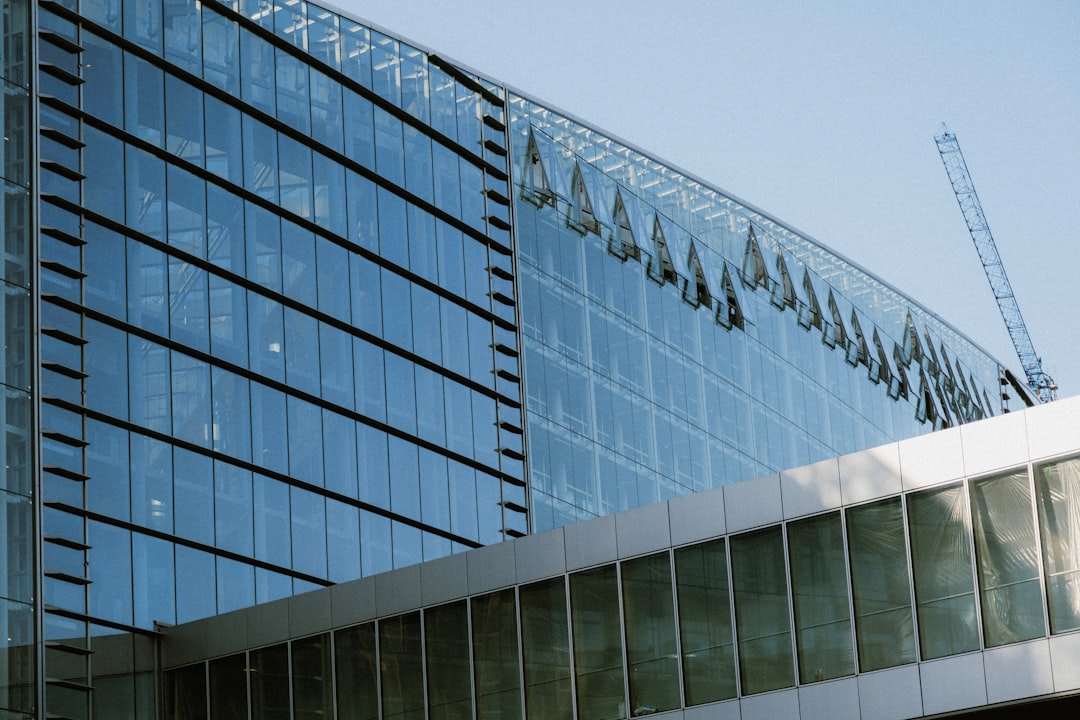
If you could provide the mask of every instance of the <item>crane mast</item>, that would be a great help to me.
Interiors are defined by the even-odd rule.
[[[943,125],[942,134],[935,137],[939,153],[942,159],[961,210],[990,284],[1007,329],[1026,376],[1028,384],[1042,403],[1056,399],[1056,385],[1052,378],[1043,370],[1041,358],[1037,355],[1025,324],[974,187],[956,136]]]

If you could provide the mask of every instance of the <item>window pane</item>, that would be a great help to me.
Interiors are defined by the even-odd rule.
[[[127,224],[131,227],[158,239],[163,239],[166,213],[165,163],[158,158],[128,145],[125,149],[126,169],[126,190]],[[115,177],[100,179],[105,182],[111,187],[116,181]]]
[[[289,486],[276,480],[255,473],[253,480],[255,558],[285,568],[292,567],[292,557],[289,508]]]
[[[129,238],[127,245],[127,259],[128,275],[127,279],[128,319],[137,326],[163,336],[167,334],[168,323],[167,282],[168,273],[166,256],[159,251]]]
[[[331,716],[333,711],[332,685],[329,680],[331,670],[330,657],[330,639],[328,634],[292,641],[292,671],[294,720],[320,720]]]
[[[167,217],[168,234],[167,241],[171,245],[201,258],[206,256],[206,188],[203,180],[173,165],[168,165],[166,171],[168,190]]]
[[[361,577],[361,557],[359,520],[360,512],[356,507],[330,499],[326,499],[326,527],[328,560],[328,569],[327,578],[333,582],[343,582]]]
[[[245,273],[244,203],[240,198],[215,184],[207,183],[207,233],[208,256],[210,261],[221,267],[241,275]]]
[[[85,31],[82,36],[82,43],[85,48],[83,55],[83,76],[85,80],[83,98],[83,109],[88,113],[116,127],[120,127],[122,123],[123,107],[123,83],[118,81],[123,75],[123,58],[121,49],[118,45]]]
[[[247,296],[248,308],[248,319],[250,327],[249,342],[249,361],[252,370],[267,377],[278,380],[284,380],[285,368],[283,309],[281,303],[250,291]]]
[[[275,113],[275,62],[274,47],[259,37],[241,28],[240,33],[240,46],[242,62],[241,97],[259,109],[271,114]]]
[[[664,552],[622,563],[622,575],[631,712],[634,716],[672,709],[680,705],[678,665],[676,650],[675,623],[670,562],[668,553]]]
[[[430,720],[453,720],[472,717],[472,691],[470,674],[467,608],[465,600],[426,610],[425,615],[425,643],[426,649],[429,714]]]
[[[216,544],[219,548],[250,556],[253,550],[252,477],[251,472],[217,460],[214,465],[216,536]]]
[[[164,129],[164,74],[160,69],[133,55],[127,53],[124,58],[125,70],[124,78],[125,122],[125,129],[131,134],[156,145],[161,145]]]
[[[315,318],[290,308],[284,308],[286,382],[292,387],[316,396],[320,395],[320,378],[318,322]]]
[[[265,468],[282,473],[288,473],[288,441],[286,429],[286,400],[284,394],[254,381],[251,385],[252,441],[253,461]]]
[[[155,622],[174,624],[176,620],[175,605],[173,543],[138,533],[132,533],[132,552],[134,587],[134,604],[135,624],[140,627],[153,627]]]
[[[165,715],[167,720],[207,720],[207,698],[206,663],[192,665],[164,672],[164,693]]]
[[[326,487],[332,491],[341,493],[352,498],[358,497],[357,468],[356,423],[351,419],[323,409],[323,434]]]
[[[131,464],[129,458],[128,431],[93,420],[86,420],[86,440],[90,443],[86,450],[86,470],[88,475],[100,481],[86,484],[87,506],[89,510],[122,520],[130,520],[130,491],[131,485],[129,475]]]
[[[239,44],[237,23],[216,12],[205,12],[203,16],[203,72],[206,80],[227,92],[235,94],[237,90],[239,72],[238,51]]]
[[[90,588],[90,614],[97,618],[130,625],[133,619],[132,599],[131,536],[130,531],[102,523],[90,521],[88,525],[87,536],[91,548],[88,552]]]
[[[326,577],[327,560],[326,535],[325,497],[295,486],[290,488],[292,537],[293,541],[293,568],[298,571],[319,577]]]
[[[123,236],[94,223],[86,221],[84,231],[87,242],[83,249],[83,257],[84,269],[87,275],[83,282],[86,305],[122,320],[126,318],[126,242]]]
[[[206,169],[211,172],[233,183],[241,184],[243,175],[241,117],[240,111],[207,94],[204,98],[205,110],[205,127],[211,130],[206,135]]]
[[[899,497],[849,509],[846,514],[860,670],[864,672],[915,662],[915,647],[910,595],[910,583],[901,505]]]
[[[245,188],[275,203],[278,201],[277,175],[278,171],[277,142],[277,133],[265,124],[245,115],[242,119]],[[233,153],[237,149],[233,146]]]
[[[717,540],[677,550],[675,556],[686,704],[690,706],[736,697],[735,666],[725,541]]]
[[[176,595],[177,621],[182,623],[214,615],[216,607],[216,576],[214,558],[211,554],[177,545],[176,550]]]
[[[173,447],[173,473],[175,512],[175,525],[177,534],[189,539],[208,544],[214,544],[214,500],[212,462],[211,458],[177,447]]]
[[[132,432],[130,442],[130,459],[133,475],[131,486],[132,521],[141,526],[170,533],[173,528],[173,507],[172,446],[162,441]]]
[[[579,716],[600,720],[625,717],[624,676],[616,568],[614,564],[570,575],[570,586],[578,712]]]
[[[219,556],[216,560],[218,597],[217,602],[217,614],[222,614],[255,604],[254,568],[250,565],[237,561],[227,559]]]
[[[353,720],[378,720],[378,706],[377,665],[374,622],[340,630],[335,633],[335,666],[337,677],[337,699],[338,717]]]
[[[324,486],[323,463],[322,414],[319,408],[305,401],[289,396],[287,401],[289,448],[289,464],[290,476],[320,486]]]
[[[209,665],[211,717],[215,720],[246,720],[248,716],[247,699],[247,680],[250,673],[247,672],[247,660],[244,653],[211,661]]]
[[[245,378],[218,367],[211,367],[211,386],[213,413],[212,437],[214,449],[228,454],[242,460],[251,460],[251,407],[249,389],[249,381]]]
[[[922,659],[930,659],[979,649],[969,537],[966,530],[967,514],[962,486],[954,486],[908,495],[908,505],[912,558]]]
[[[170,258],[168,263],[170,288],[169,305],[171,337],[182,345],[205,352],[210,348],[208,307],[208,274],[203,270],[191,264],[175,258]]]
[[[973,524],[985,641],[988,647],[1040,637],[1046,634],[1038,566],[1038,550],[1035,535],[1028,475],[1025,470],[1001,477],[980,481],[971,485]]]
[[[379,621],[379,638],[380,662],[382,669],[382,708],[384,720],[424,720],[424,683],[422,661],[421,628],[419,611],[386,619]]]
[[[561,720],[572,715],[572,696],[565,580],[561,577],[550,580],[520,587],[520,593],[526,712],[530,720]]]
[[[210,447],[211,443],[212,412],[210,397],[206,391],[211,385],[211,376],[209,364],[175,351],[172,354],[172,403],[173,437],[204,447]]]
[[[514,593],[512,589],[472,598],[472,636],[474,653],[477,720],[498,720],[521,717],[520,688],[516,616]]]
[[[738,636],[742,689],[744,694],[758,693],[794,685],[787,579],[785,568],[782,529],[778,526],[731,538],[732,569]]]
[[[250,652],[251,704],[252,716],[265,720],[290,720],[289,695],[289,663],[288,644],[282,643]]]
[[[854,674],[854,658],[842,528],[839,512],[788,524],[789,549],[800,678],[803,684]]]
[[[1040,467],[1036,475],[1036,487],[1050,617],[1051,633],[1080,629],[1080,459],[1071,459]]]

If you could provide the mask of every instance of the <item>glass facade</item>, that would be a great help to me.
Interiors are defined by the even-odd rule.
[[[501,88],[348,18],[308,3],[70,0],[37,5],[38,73],[12,61],[6,64],[5,118],[9,121],[5,182],[8,478],[11,553],[31,553],[34,538],[28,462],[29,378],[30,323],[28,215],[29,80],[38,82],[41,239],[40,275],[42,432],[45,641],[72,650],[47,656],[45,674],[65,682],[48,688],[47,711],[78,719],[103,708],[141,718],[154,711],[135,686],[101,692],[101,652],[115,636],[145,640],[157,624],[184,622],[493,543],[528,532],[514,262],[510,225],[505,93]],[[251,696],[260,717],[317,716],[330,700],[314,691],[287,693],[275,678],[318,671],[331,647],[255,657],[262,679]],[[419,626],[405,622],[379,636],[384,653],[401,648],[397,677],[382,676],[383,689],[404,688],[394,714],[414,714],[418,666],[403,659],[420,646]],[[33,613],[13,610],[34,596],[28,555],[21,584],[10,583],[12,637],[32,637]],[[5,48],[26,48],[27,7],[5,3]],[[30,657],[10,664],[12,695],[33,687]],[[139,652],[128,652],[128,673],[151,671]],[[10,702],[13,709],[33,707],[33,697]],[[454,696],[439,701],[452,714]]]
[[[34,476],[38,449],[34,434],[36,386],[33,356],[36,314],[31,298],[35,252],[32,190],[34,183],[33,151],[34,145],[32,92],[36,84],[31,43],[32,9],[25,3],[5,1],[0,22],[0,83],[0,106],[4,140],[0,149],[0,214],[3,260],[0,270],[0,329],[3,339],[0,366],[0,408],[3,479],[0,485],[3,525],[0,541],[3,568],[0,572],[0,619],[3,625],[0,647],[0,715],[16,718],[28,717],[39,705],[38,611],[41,591],[36,537],[37,509]],[[41,451],[47,458],[66,455],[68,448],[43,437]],[[46,552],[67,564],[73,559],[63,548],[46,548]],[[54,239],[42,234],[43,255]]]
[[[907,298],[775,220],[529,98],[509,97],[530,467],[531,515],[536,531],[750,478],[998,413],[998,366],[976,347]]]
[[[12,0],[3,4],[3,367],[5,568],[0,587],[7,632],[0,714],[154,716],[154,630],[390,570],[1001,412],[997,362],[912,301],[782,223],[581,123],[369,25],[305,0]],[[748,681],[775,688],[908,660],[911,653],[862,631],[900,612],[938,612],[933,588],[907,606],[853,592],[854,615],[843,615],[842,560],[873,562],[873,542],[854,548],[855,510],[798,529],[814,556],[794,556],[780,531],[644,559],[395,621],[212,663],[206,673],[171,676],[177,717],[201,717],[188,691],[204,693],[213,716],[318,717],[336,709],[352,717],[564,716],[620,717],[734,696]],[[1034,564],[985,530],[970,556],[988,587],[968,592],[970,604],[1032,592]],[[1000,516],[1013,488],[1004,481],[979,487],[988,529],[1005,522],[1020,536],[1061,518]],[[1034,633],[1034,615],[985,630],[988,644]],[[744,678],[736,657],[769,657],[771,672]],[[1064,597],[1077,566],[1060,553],[1053,557]],[[1049,623],[1073,623],[1066,604],[1055,600]],[[336,673],[355,679],[326,689],[310,679]],[[814,579],[793,595],[786,569]],[[915,537],[919,526],[910,512],[896,526]],[[766,607],[796,619],[777,626]],[[451,660],[467,644],[471,663]]]
[[[636,557],[288,642],[232,656],[246,668],[267,654],[292,652],[294,698],[306,680],[296,672],[298,653],[335,644],[338,677],[355,677],[368,688],[381,676],[383,717],[472,717],[529,718],[629,718],[806,685],[1055,635],[1077,629],[1063,619],[1076,603],[1075,585],[1061,580],[1062,567],[1077,549],[1068,525],[1047,525],[1045,518],[1067,518],[1076,507],[1078,459],[1073,458],[956,482]],[[166,672],[168,719],[206,718],[187,709],[226,702],[214,696],[214,668],[228,658],[177,667]],[[495,711],[485,690],[494,671],[503,693]],[[339,702],[336,718],[369,717]],[[404,668],[400,654],[404,637],[413,645]],[[926,580],[932,562],[945,565],[933,582]],[[258,702],[255,679],[250,681],[253,713]],[[1035,532],[1036,515],[1045,523]]]

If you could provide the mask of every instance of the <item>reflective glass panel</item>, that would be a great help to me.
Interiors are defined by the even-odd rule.
[[[526,712],[530,720],[559,720],[572,716],[572,678],[570,664],[566,588],[564,578],[559,578],[520,587],[520,593]]]
[[[1025,470],[1004,476],[971,483],[971,502],[984,636],[987,647],[1041,637],[1046,633],[1039,573],[1039,562],[1029,477]]]
[[[899,497],[847,509],[847,529],[860,670],[865,672],[913,662],[916,658],[908,565],[901,502]]]
[[[453,720],[470,717],[472,709],[472,691],[470,674],[467,605],[464,600],[426,610],[424,615],[429,714],[430,720]]]
[[[337,679],[336,687],[338,716],[352,720],[377,720],[379,713],[375,627],[374,622],[335,631],[335,668]]]
[[[515,601],[513,588],[487,595],[472,598],[472,634],[476,705],[476,717],[480,720],[497,720],[520,717],[521,713],[519,666]]]
[[[333,710],[333,695],[332,684],[329,680],[332,669],[330,651],[330,634],[322,634],[291,642],[292,677],[294,720],[318,720],[332,716]]]
[[[617,576],[615,564],[570,575],[570,590],[578,712],[578,716],[604,720],[625,717],[624,676]]]
[[[793,686],[794,678],[787,582],[782,528],[778,526],[731,538],[731,554],[742,691],[744,695]]]
[[[251,701],[252,716],[267,720],[290,720],[289,685],[289,644],[280,644],[251,651],[250,655]]]
[[[164,672],[164,707],[166,720],[208,720],[207,711],[207,667],[205,663],[196,664]]]
[[[854,674],[854,659],[843,536],[840,514],[836,512],[788,524],[788,532],[791,576],[799,665],[800,683],[809,683]]]
[[[381,665],[382,713],[383,720],[424,720],[425,713],[423,664],[420,613],[417,612],[381,620],[379,624],[379,648]]]
[[[1043,563],[1046,580],[1051,632],[1058,633],[1080,628],[1080,459],[1071,459],[1039,467],[1036,473],[1036,492],[1043,551]]]
[[[735,664],[730,605],[730,596],[725,543],[722,539],[675,550],[675,560],[686,705],[690,706],[735,697],[736,693]]]
[[[920,643],[923,660],[980,649],[978,636],[967,510],[962,486],[954,486],[908,495],[908,515]]]
[[[210,716],[216,720],[246,720],[248,716],[247,698],[248,664],[245,652],[209,662],[210,689]]]
[[[622,584],[625,618],[626,647],[629,675],[630,707],[633,717],[676,708],[680,705],[678,661],[670,559],[667,552],[622,562]]]

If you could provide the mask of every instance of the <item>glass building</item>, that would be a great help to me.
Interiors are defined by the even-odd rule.
[[[1080,498],[1080,397],[1039,408],[863,451],[530,536],[409,568],[170,629],[162,642],[164,710],[170,720],[243,717],[436,718],[448,717],[617,720],[654,715],[672,720],[779,718],[826,720],[935,717],[1072,719],[1080,708],[1080,539],[1076,512]]]
[[[767,214],[566,114],[360,20],[303,0],[6,0],[3,5],[3,366],[5,567],[0,595],[6,623],[0,713],[10,717],[154,717],[162,696],[154,672],[160,629],[440,558],[1002,413],[1004,382],[1028,405],[1031,398],[1001,364],[913,300]],[[396,673],[421,673],[415,629],[407,618],[379,647],[400,647]],[[604,686],[608,659],[599,650],[575,666]],[[499,643],[490,646],[490,695],[505,692]],[[613,585],[601,574],[580,592],[606,594]],[[646,594],[660,568],[642,565],[638,582]],[[484,613],[496,619],[514,610],[495,597]],[[460,607],[427,622],[461,626]],[[413,716],[412,698],[385,717]],[[280,673],[280,657],[269,654],[265,672]],[[430,651],[453,656],[456,639]],[[444,717],[463,699],[447,696]],[[439,671],[466,673],[449,661]]]

